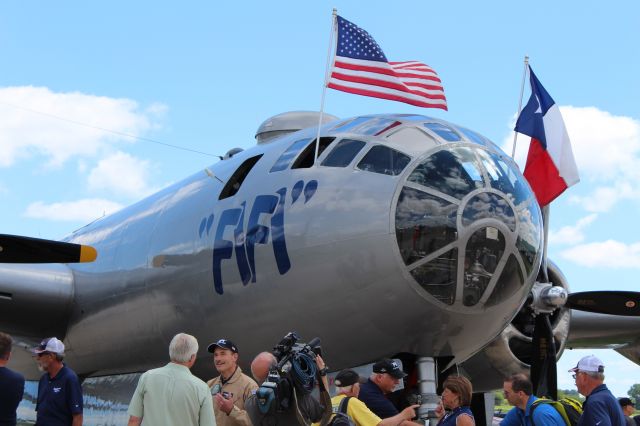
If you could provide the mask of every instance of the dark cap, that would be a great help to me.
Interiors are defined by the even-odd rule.
[[[361,383],[366,380],[362,378],[354,371],[349,369],[346,369],[341,371],[335,376],[334,383],[336,387],[345,387],[350,386],[356,383]]]
[[[217,347],[230,350],[234,353],[238,353],[238,349],[234,343],[227,339],[219,339],[219,340],[215,342],[210,344],[207,349],[208,352],[213,353]]]
[[[635,407],[635,406],[631,399],[627,397],[622,397],[618,399],[618,400],[621,407],[624,407],[629,405]]]
[[[386,373],[397,379],[401,379],[407,376],[402,370],[398,362],[390,359],[383,359],[373,364],[373,372],[381,374]]]

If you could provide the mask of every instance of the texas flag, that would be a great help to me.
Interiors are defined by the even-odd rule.
[[[529,66],[530,81],[532,93],[528,102],[516,122],[515,131],[530,136],[531,138],[524,174],[536,196],[540,206],[546,206],[569,187],[578,182],[579,178],[569,139],[559,108],[541,84]]]

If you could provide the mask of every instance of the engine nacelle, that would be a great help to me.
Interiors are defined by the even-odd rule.
[[[529,373],[532,352],[533,348],[532,337],[535,320],[533,313],[528,303],[525,304],[507,327],[502,331],[500,335],[479,352],[461,364],[461,368],[473,383],[474,392],[490,391],[501,388],[503,379],[515,373]],[[569,332],[571,309],[561,308],[551,314],[550,319],[556,346],[556,358],[560,357],[565,347]],[[558,267],[548,260],[548,270],[549,280],[556,286],[562,286],[565,290],[569,290],[567,280]]]

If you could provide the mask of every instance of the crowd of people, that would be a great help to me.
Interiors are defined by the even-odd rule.
[[[319,394],[326,393],[327,399],[318,398],[309,392],[299,392],[297,386],[290,386],[291,399],[274,402],[282,391],[271,376],[279,361],[273,353],[261,352],[251,362],[251,379],[238,365],[239,349],[230,339],[220,339],[207,346],[218,376],[205,383],[190,372],[196,360],[199,347],[196,337],[180,332],[169,343],[169,362],[165,366],[147,371],[141,375],[128,408],[128,426],[150,425],[199,426],[261,426],[325,424],[338,416],[357,426],[424,425],[424,421],[416,420],[417,403],[400,409],[388,397],[407,375],[396,360],[383,359],[373,364],[371,375],[367,379],[350,369],[339,371],[334,379],[335,396],[329,400],[328,393],[327,368],[321,355],[314,356]],[[83,415],[82,389],[79,378],[64,362],[64,343],[53,337],[44,340],[32,351],[38,367],[43,373],[38,385],[36,426],[82,425]],[[597,357],[589,356],[581,359],[572,371],[578,392],[586,397],[577,426],[640,426],[630,416],[636,409],[630,398],[615,399],[604,383],[604,365]],[[533,393],[533,385],[525,374],[516,374],[505,379],[503,385],[504,397],[513,407],[501,422],[500,426],[567,426],[567,421],[552,404],[541,404]],[[475,426],[475,420],[471,409],[472,383],[463,376],[451,375],[444,381],[440,401],[433,414],[437,419],[437,426]],[[0,331],[0,426],[16,424],[16,410],[24,391],[24,376],[7,368],[12,353],[12,338]]]

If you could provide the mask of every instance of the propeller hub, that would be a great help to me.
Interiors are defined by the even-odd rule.
[[[562,307],[566,304],[568,296],[567,290],[560,286],[555,286],[549,283],[544,283],[536,282],[531,291],[531,307],[536,314],[542,313],[549,314]]]

